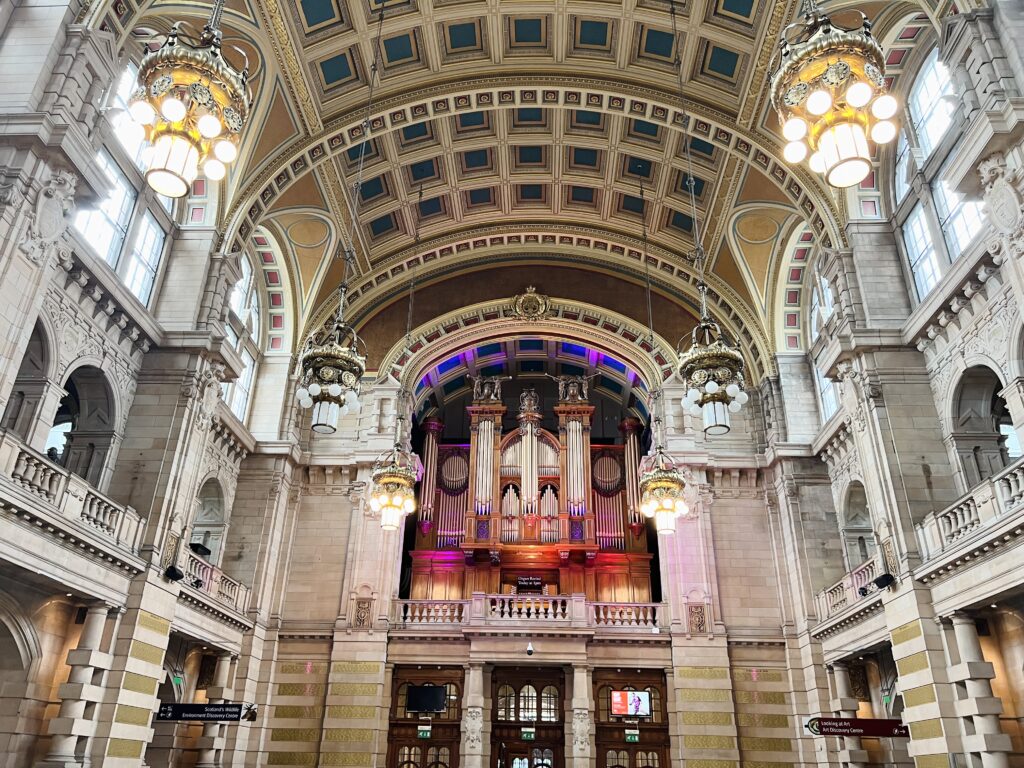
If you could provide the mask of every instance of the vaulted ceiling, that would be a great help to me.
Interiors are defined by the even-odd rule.
[[[222,191],[218,216],[228,246],[249,247],[258,227],[275,238],[285,256],[298,329],[323,319],[334,304],[343,266],[335,253],[352,231],[357,257],[351,280],[354,317],[368,325],[381,313],[401,313],[401,321],[375,323],[396,331],[406,320],[401,299],[413,279],[468,304],[493,298],[495,285],[461,275],[500,268],[502,290],[510,297],[532,283],[546,293],[545,269],[576,270],[581,287],[600,284],[607,308],[645,323],[645,308],[635,294],[650,272],[655,290],[680,316],[668,326],[687,328],[694,313],[693,224],[686,187],[685,142],[690,143],[700,220],[716,314],[764,358],[778,347],[780,266],[801,232],[815,244],[842,244],[847,205],[806,170],[785,164],[767,88],[780,29],[797,16],[799,0],[676,0],[674,20],[668,0],[569,0],[557,4],[523,0],[230,0],[226,17],[230,38],[259,63],[259,103],[245,140],[247,152]],[[144,20],[157,28],[184,14],[201,15],[202,6],[161,2],[136,8],[131,0],[99,4],[82,15],[124,36]],[[949,0],[852,3],[838,0],[827,7],[856,5],[875,18],[879,37],[910,14],[920,14],[925,26],[944,12]],[[674,60],[682,60],[685,102],[681,101]],[[362,184],[356,201],[353,185],[361,170]]]

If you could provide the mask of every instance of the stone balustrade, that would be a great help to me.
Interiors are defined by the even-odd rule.
[[[927,561],[944,553],[993,524],[1024,509],[1024,457],[993,477],[982,482],[963,497],[941,511],[929,513],[922,522],[915,526],[922,561]]]
[[[244,584],[228,576],[221,570],[190,550],[186,549],[184,565],[185,577],[184,584],[212,598],[219,603],[243,614],[248,608],[249,590]]]
[[[836,583],[822,591],[817,596],[818,618],[823,619],[831,618],[855,604],[865,596],[860,593],[861,588],[867,587],[884,569],[879,552],[868,560],[846,574]]]
[[[470,600],[400,600],[395,603],[393,626],[399,629],[435,628],[439,630],[460,628],[464,626],[493,626],[508,627],[564,626],[605,630],[644,627],[655,629],[665,626],[667,612],[663,605],[650,603],[587,602],[583,594],[564,596],[522,595],[490,595],[475,592]]]
[[[137,555],[143,534],[143,521],[139,514],[131,507],[118,504],[85,481],[27,446],[11,431],[0,431],[0,475],[10,479],[15,486],[38,498],[60,516],[111,541],[119,547]]]

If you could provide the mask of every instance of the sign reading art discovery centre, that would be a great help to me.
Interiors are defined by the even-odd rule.
[[[156,715],[156,721],[194,721],[217,722],[236,722],[241,719],[243,706],[241,703],[197,704],[161,703]]]
[[[835,718],[814,717],[804,720],[804,729],[815,736],[892,737],[909,738],[909,728],[899,720],[891,719],[849,718]]]

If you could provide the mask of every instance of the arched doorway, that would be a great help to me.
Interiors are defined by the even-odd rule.
[[[873,556],[876,550],[876,543],[864,485],[858,481],[853,481],[848,489],[842,517],[842,536],[847,570],[853,570]]]
[[[13,388],[2,418],[2,426],[27,441],[31,439],[37,421],[40,417],[40,406],[52,386],[47,377],[49,362],[49,352],[44,331],[38,321],[32,332],[15,380]]]
[[[197,508],[190,541],[192,549],[214,565],[219,565],[223,552],[223,545],[227,527],[227,517],[222,489],[216,478],[210,478],[201,487],[197,500]]]
[[[952,410],[952,431],[950,437],[958,460],[965,492],[1008,466],[1011,459],[1021,455],[1006,402],[1000,395],[1002,384],[995,372],[984,366],[974,366],[966,370],[962,375],[955,392]]]
[[[0,765],[29,765],[35,753],[38,735],[34,730],[42,720],[45,703],[29,697],[34,658],[33,653],[38,654],[38,648],[29,647],[36,644],[34,636],[25,635],[32,629],[24,629],[0,608],[0,712],[4,715],[0,720]]]
[[[73,370],[63,386],[67,393],[61,400],[47,440],[46,449],[48,456],[95,486],[103,488],[107,460],[115,441],[115,410],[113,393],[105,374],[97,367],[86,365]]]

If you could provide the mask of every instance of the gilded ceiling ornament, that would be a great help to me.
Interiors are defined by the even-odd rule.
[[[550,305],[550,300],[548,296],[536,293],[536,287],[531,285],[527,287],[525,293],[513,297],[510,315],[515,318],[525,320],[539,320],[546,319],[553,314]]]

